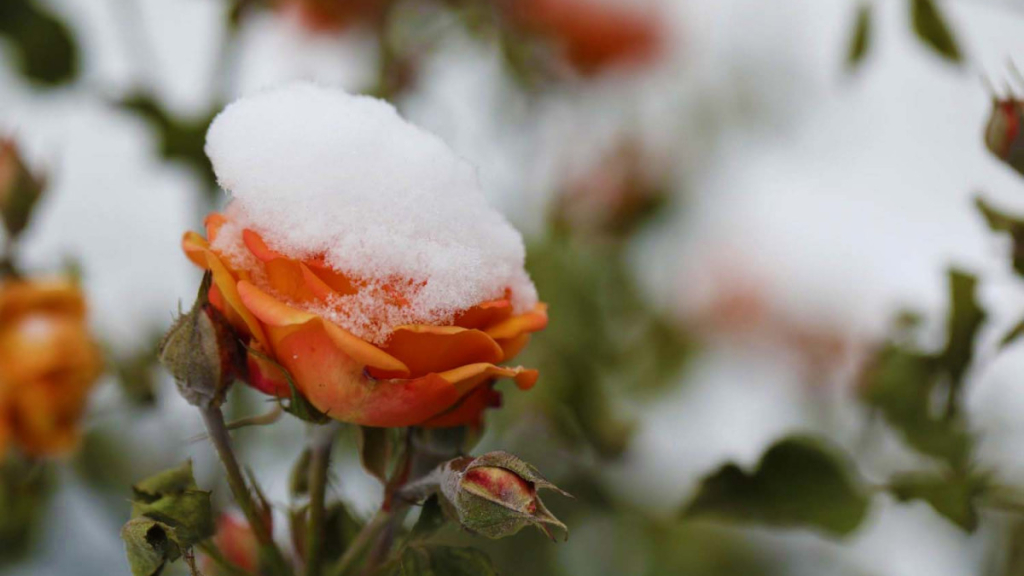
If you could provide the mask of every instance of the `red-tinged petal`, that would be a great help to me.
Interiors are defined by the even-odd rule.
[[[547,324],[548,320],[546,304],[538,303],[531,312],[511,317],[491,327],[486,330],[487,334],[496,339],[505,339],[512,338],[524,333],[535,332],[543,329]]]
[[[401,361],[407,366],[411,376],[415,377],[434,372],[441,372],[468,364],[501,362],[503,354],[500,346],[490,337],[478,330],[472,330],[451,326],[406,325],[396,328],[384,350]]]
[[[227,218],[217,212],[209,214],[205,219],[204,224],[207,234],[207,238],[210,243],[214,242],[222,226],[227,222]]]
[[[287,380],[281,368],[253,353],[247,354],[248,378],[246,383],[252,387],[266,394],[284,398],[289,397],[291,393]]]
[[[297,262],[281,258],[276,258],[263,263],[267,276],[268,282],[275,292],[287,296],[290,300],[301,303],[308,303],[315,298],[313,291],[309,288],[303,276],[301,265]]]
[[[189,260],[198,266],[205,269],[207,265],[205,253],[209,248],[209,243],[200,234],[190,231],[185,233],[182,239],[182,248]]]
[[[473,307],[457,316],[453,323],[456,326],[472,329],[485,329],[507,319],[512,313],[512,307],[510,301],[506,299],[501,299],[483,303]]]
[[[238,285],[230,272],[212,251],[206,251],[207,268],[212,272],[213,281],[227,305],[240,316],[252,335],[265,349],[269,349],[269,343],[262,327],[240,296]]]
[[[501,406],[502,394],[491,386],[481,386],[469,393],[453,407],[432,418],[417,425],[426,428],[444,428],[467,425],[476,428],[481,428],[483,421],[483,412],[488,408],[496,408]]]
[[[513,368],[496,366],[492,364],[480,363],[464,366],[441,373],[440,376],[454,385],[461,396],[482,383],[495,378],[513,378],[519,389],[528,390],[534,385],[539,375],[537,370],[520,367]]]
[[[277,343],[278,359],[292,375],[299,390],[317,409],[336,419],[368,426],[393,427],[411,426],[455,404],[459,396],[454,386],[436,373],[414,380],[376,380],[367,375],[362,365],[340,349],[324,328],[330,323],[309,322]]]
[[[238,290],[244,305],[261,321],[271,327],[284,327],[304,324],[316,319],[322,321],[323,331],[330,339],[339,352],[350,358],[361,366],[370,366],[393,373],[403,375],[408,374],[408,370],[402,362],[371,344],[353,335],[332,322],[310,313],[302,311],[287,305],[248,282],[239,282]],[[278,350],[279,358],[282,353]]]
[[[242,238],[244,243],[250,252],[258,259],[265,263],[278,258],[284,258],[283,255],[269,248],[259,234],[249,229],[242,230]]]

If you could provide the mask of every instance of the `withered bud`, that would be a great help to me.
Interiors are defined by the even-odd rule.
[[[538,489],[550,489],[566,496],[571,496],[547,480],[530,464],[509,453],[499,451],[488,453],[476,458],[468,457],[451,460],[440,467],[439,487],[442,497],[441,502],[447,513],[467,529],[493,539],[509,536],[530,525],[535,526],[554,539],[549,527],[555,526],[568,533],[568,528],[547,509],[538,495]]]
[[[160,361],[174,377],[181,394],[190,404],[203,408],[217,407],[222,403],[226,393],[235,379],[245,376],[245,350],[224,315],[211,305],[207,297],[211,281],[210,274],[206,273],[195,303],[189,312],[180,316],[164,338],[159,349]]]
[[[27,225],[33,208],[42,194],[45,184],[45,179],[32,173],[24,161],[14,140],[0,138],[0,216],[9,235],[16,236],[22,232]]]

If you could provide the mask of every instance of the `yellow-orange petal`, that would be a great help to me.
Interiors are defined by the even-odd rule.
[[[505,320],[512,314],[512,305],[508,299],[500,299],[482,303],[458,315],[453,322],[454,325],[466,328],[484,330]]]
[[[305,280],[299,263],[283,258],[275,258],[264,263],[264,268],[266,272],[268,282],[275,292],[284,295],[293,301],[300,303],[308,303],[315,298],[313,291],[309,288]]]
[[[497,340],[497,342],[502,349],[503,355],[501,362],[508,362],[515,358],[526,346],[529,342],[531,338],[531,333],[523,333],[515,337],[507,339]]]
[[[269,248],[259,234],[249,229],[243,229],[242,234],[243,242],[249,251],[258,259],[265,263],[278,258],[284,258],[283,255]]]
[[[512,338],[524,333],[535,332],[543,329],[547,324],[548,320],[546,303],[539,303],[529,312],[511,317],[493,326],[489,327],[486,331],[489,336],[496,339],[503,339]]]
[[[260,321],[270,326],[283,327],[304,324],[313,320],[321,320],[324,332],[334,345],[350,358],[363,366],[370,366],[393,373],[403,375],[408,374],[408,368],[399,360],[369,343],[359,338],[328,320],[311,313],[299,310],[280,301],[248,282],[244,281],[238,283],[238,290],[242,302]]]
[[[496,366],[492,364],[480,363],[467,365],[441,373],[440,376],[453,384],[461,396],[473,389],[482,383],[495,378],[512,378],[520,389],[527,390],[533,387],[539,375],[538,370],[521,367],[512,368]]]
[[[314,272],[305,264],[300,262],[298,265],[304,281],[307,288],[315,297],[321,301],[327,301],[331,298],[336,295],[336,291]]]
[[[240,316],[252,335],[261,345],[265,349],[270,349],[269,342],[263,329],[258,320],[244,303],[239,293],[238,284],[232,274],[212,251],[206,250],[207,268],[212,272],[213,282],[217,287],[224,301]]]
[[[503,355],[501,347],[490,337],[481,331],[449,326],[405,325],[395,329],[384,350],[404,363],[413,378],[433,372],[442,372],[468,364],[501,362]]]
[[[349,295],[357,293],[358,289],[350,278],[346,275],[336,271],[325,262],[321,256],[304,262],[312,274],[338,294],[343,295]]]
[[[209,248],[209,243],[200,234],[190,231],[185,233],[182,239],[182,248],[189,260],[201,268],[207,268],[207,263],[205,253]]]
[[[209,242],[211,243],[215,241],[223,225],[227,223],[227,218],[221,214],[216,212],[212,212],[204,220],[204,226],[206,230],[206,235]]]
[[[29,282],[13,281],[2,285],[0,292],[0,321],[6,321],[28,312],[53,312],[69,317],[84,318],[86,306],[80,289],[74,284],[65,280],[55,279]]]

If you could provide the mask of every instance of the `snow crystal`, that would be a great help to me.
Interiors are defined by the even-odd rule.
[[[341,297],[318,310],[358,335],[378,343],[386,339],[394,326],[410,323],[444,324],[460,311],[511,292],[514,309],[521,312],[536,303],[536,290],[523,268],[525,252],[521,235],[484,199],[475,169],[435,136],[408,123],[387,102],[309,83],[297,83],[236,101],[217,116],[207,134],[206,148],[220,184],[233,197],[226,214],[232,223],[223,227],[214,247],[235,264],[251,269],[252,262],[242,261],[241,230],[248,227],[262,235],[269,247],[291,258],[305,259],[322,256],[332,268],[366,284],[359,294]],[[394,298],[381,298],[381,291],[399,292],[409,304],[397,305]]]

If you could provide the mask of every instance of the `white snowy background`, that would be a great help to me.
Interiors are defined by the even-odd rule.
[[[856,3],[845,0],[664,0],[679,46],[656,69],[633,78],[605,78],[527,103],[512,92],[496,56],[455,35],[429,62],[423,83],[402,110],[477,164],[490,199],[527,234],[538,231],[559,169],[597,157],[622,130],[672,144],[688,206],[637,244],[633,261],[651,300],[684,310],[702,274],[720,258],[737,258],[770,288],[771,303],[791,316],[821,319],[860,339],[880,335],[894,312],[908,304],[937,317],[945,307],[945,270],[951,263],[984,276],[982,298],[990,311],[989,338],[1024,314],[1024,285],[1013,278],[1000,244],[972,208],[973,194],[1024,212],[1024,181],[988,154],[980,138],[990,101],[979,74],[1004,84],[1009,57],[1024,63],[1024,4],[1007,0],[954,0],[943,4],[969,58],[965,68],[950,67],[913,39],[904,2],[879,0],[872,53],[858,74],[845,74],[842,63]],[[83,76],[73,87],[43,93],[24,85],[9,65],[11,54],[0,44],[0,131],[13,134],[51,175],[52,187],[23,248],[31,269],[57,269],[67,256],[81,259],[95,328],[107,341],[134,346],[192,295],[199,275],[179,252],[180,235],[200,222],[199,180],[189,169],[159,160],[154,133],[145,123],[106,102],[146,82],[175,113],[202,115],[221,81],[236,96],[292,78],[312,78],[359,90],[373,78],[372,42],[357,35],[337,39],[311,38],[269,13],[249,23],[242,34],[237,77],[219,78],[214,64],[223,34],[224,4],[211,0],[54,0],[46,2],[67,18],[83,47]],[[644,415],[637,441],[608,481],[627,498],[653,510],[674,510],[691,492],[700,476],[728,458],[752,463],[770,442],[786,431],[821,427],[815,416],[824,402],[847,420],[845,390],[807,390],[791,365],[767,345],[724,342],[701,357],[688,374],[691,384],[657,405],[634,407]],[[922,505],[885,502],[873,507],[869,523],[842,543],[798,531],[760,534],[795,574],[854,574],[956,576],[979,573],[991,534],[966,535]],[[6,574],[127,574],[115,520],[67,473],[64,487],[51,503],[49,529],[39,554]],[[983,437],[981,458],[1011,481],[1024,482],[1024,380],[1024,349],[1017,345],[973,375],[967,399],[970,416]],[[167,390],[171,407],[126,431],[126,449],[141,461],[161,458],[146,439],[161,438],[160,450],[195,456],[201,479],[216,473],[206,447],[186,441],[201,429],[197,418]],[[623,574],[590,552],[601,537],[601,526],[581,526],[559,554],[582,575]],[[252,455],[254,468],[286,470],[289,446],[302,432],[285,424],[291,435],[259,433],[271,446]],[[103,413],[108,394],[99,394],[89,418],[115,428],[119,417]],[[373,484],[350,475],[344,491],[373,491]],[[846,443],[852,434],[832,424],[829,433]],[[272,497],[283,493],[283,481],[268,481]],[[132,49],[139,36],[149,39],[149,50]]]

